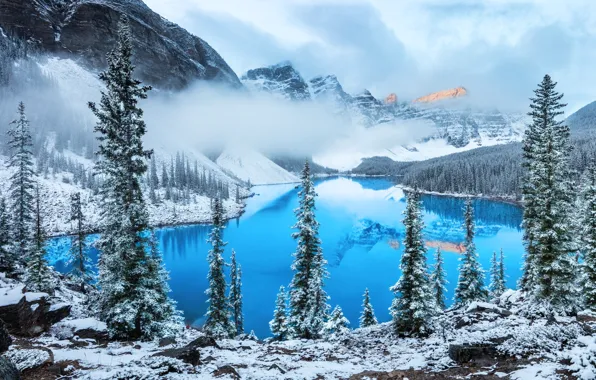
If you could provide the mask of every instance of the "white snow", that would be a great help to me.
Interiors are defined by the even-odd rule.
[[[292,183],[299,182],[299,178],[293,174],[285,170],[263,155],[255,151],[246,149],[226,149],[219,157],[216,162],[222,168],[236,177],[246,182],[250,181],[252,185],[263,185]]]
[[[77,319],[62,321],[55,325],[56,326],[64,327],[69,328],[74,332],[82,330],[92,330],[102,332],[107,330],[107,325],[103,322],[99,321],[94,318],[84,318],[80,319]]]

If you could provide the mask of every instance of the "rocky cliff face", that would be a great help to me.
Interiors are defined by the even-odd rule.
[[[318,76],[308,81],[304,80],[298,71],[288,61],[277,65],[251,70],[241,79],[248,88],[271,93],[278,97],[290,100],[308,100],[331,103],[335,110],[347,118],[349,122],[369,127],[406,120],[419,120],[431,122],[437,127],[427,139],[444,139],[448,144],[458,148],[474,143],[479,146],[489,141],[494,144],[520,140],[524,128],[525,114],[505,113],[496,110],[482,110],[466,107],[456,102],[441,102],[441,100],[460,98],[467,94],[467,90],[462,87],[435,93],[419,98],[413,102],[399,102],[397,94],[391,94],[382,100],[376,99],[368,89],[354,95],[347,94],[335,75]]]
[[[0,0],[0,27],[7,33],[14,34],[37,44],[41,50],[58,55],[74,56],[91,69],[102,69],[106,66],[105,56],[114,46],[118,21],[122,15],[127,15],[130,19],[135,50],[134,59],[139,77],[148,83],[163,89],[178,89],[183,88],[195,80],[213,80],[237,87],[242,86],[236,75],[218,53],[206,42],[177,25],[166,20],[154,12],[140,0]]]
[[[447,99],[451,99],[466,96],[468,92],[464,87],[459,87],[452,89],[444,90],[432,93],[416,99],[412,102],[417,103],[431,103]]]

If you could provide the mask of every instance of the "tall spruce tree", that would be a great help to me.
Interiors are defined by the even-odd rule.
[[[396,294],[390,309],[394,331],[401,336],[422,336],[430,333],[430,321],[434,308],[426,261],[426,249],[423,241],[422,232],[424,226],[421,213],[420,193],[416,189],[408,193],[403,222],[405,227],[404,246],[400,267],[402,273],[398,282],[389,289]]]
[[[326,267],[326,261],[323,256],[320,239],[318,235],[319,225],[315,216],[315,204],[316,192],[311,178],[310,167],[307,160],[301,175],[301,189],[299,193],[299,207],[294,211],[298,221],[292,228],[299,230],[291,236],[297,240],[297,249],[294,255],[294,260],[292,267],[294,274],[290,287],[289,310],[290,308],[289,323],[291,335],[298,338],[315,339],[320,336],[320,332],[326,319],[329,308],[327,304],[328,297],[324,289],[324,280],[327,276]]]
[[[150,191],[150,199],[153,203],[157,203],[157,196],[156,192],[159,187],[159,179],[157,173],[157,171],[156,160],[154,156],[151,161],[150,168],[149,185]]]
[[[85,220],[82,208],[81,197],[80,193],[76,193],[71,196],[71,212],[70,219],[75,225],[75,231],[71,238],[70,257],[69,261],[72,266],[71,274],[76,280],[80,284],[82,292],[85,293],[87,287],[91,284],[94,279],[91,260],[88,253],[89,247],[86,241],[85,226]]]
[[[587,169],[583,181],[582,195],[583,205],[581,223],[581,249],[583,261],[582,266],[582,287],[583,305],[587,310],[596,311],[596,163],[593,162]]]
[[[497,298],[501,296],[506,290],[505,280],[504,265],[504,261],[503,251],[501,248],[499,259],[494,251],[491,260],[490,277],[489,294],[491,298]]]
[[[111,337],[119,339],[149,339],[168,333],[163,327],[176,317],[175,312],[168,301],[167,284],[163,284],[163,263],[152,254],[151,234],[148,224],[148,214],[140,183],[147,170],[147,162],[153,152],[144,149],[142,139],[146,132],[142,109],[138,108],[138,100],[146,98],[150,87],[142,86],[140,81],[133,78],[131,32],[127,17],[123,17],[119,24],[116,48],[107,55],[108,68],[98,76],[107,89],[102,91],[100,104],[88,103],[98,120],[94,131],[98,133],[99,147],[96,168],[103,180],[101,191],[101,226],[102,232],[98,245],[101,252],[99,264],[99,282],[100,293],[99,302],[100,316],[106,322]]]
[[[236,330],[235,326],[230,322],[230,306],[227,298],[225,294],[226,286],[224,271],[225,263],[223,258],[224,248],[226,244],[223,240],[224,219],[223,208],[220,198],[216,198],[213,203],[212,228],[209,239],[212,248],[209,252],[207,258],[209,265],[208,277],[209,286],[205,293],[208,295],[208,306],[206,314],[206,321],[204,327],[205,332],[215,337],[229,337],[234,335]]]
[[[466,201],[464,211],[464,229],[466,234],[464,243],[465,251],[462,258],[460,258],[459,274],[458,283],[455,292],[455,307],[465,306],[475,301],[484,301],[488,298],[488,293],[484,286],[484,273],[478,261],[478,256],[474,241],[475,230],[474,215],[472,201],[469,197]]]
[[[1,270],[7,271],[9,273],[14,271],[16,264],[16,260],[10,247],[11,241],[11,234],[8,213],[6,205],[5,197],[0,197],[0,266]]]
[[[372,305],[370,301],[370,297],[368,287],[363,295],[364,298],[362,307],[363,309],[361,315],[359,319],[360,326],[361,328],[368,327],[378,324],[378,322],[375,316],[374,311]]]
[[[430,276],[430,280],[433,298],[437,309],[441,311],[445,310],[446,306],[446,298],[445,294],[447,290],[446,287],[447,282],[446,278],[446,274],[444,268],[444,263],[442,253],[440,249],[441,248],[437,248],[435,256],[435,263],[432,268]]]
[[[524,167],[526,171],[522,192],[524,196],[525,209],[523,218],[524,234],[526,245],[524,272],[521,282],[522,289],[530,293],[533,299],[555,312],[572,312],[577,305],[577,294],[575,289],[574,276],[575,265],[574,256],[576,248],[572,234],[573,225],[570,213],[573,207],[573,191],[572,174],[569,167],[569,156],[572,148],[569,143],[570,135],[569,128],[557,118],[563,115],[562,108],[567,106],[561,102],[563,95],[555,91],[556,83],[546,74],[542,81],[534,92],[529,114],[533,118],[524,139]]]
[[[284,286],[281,286],[278,293],[276,300],[276,304],[274,312],[274,317],[269,323],[270,330],[273,335],[273,339],[278,340],[284,340],[288,338],[289,334],[287,316],[287,307],[286,303],[287,297],[286,291]]]
[[[242,276],[242,271],[236,260],[236,252],[232,249],[231,264],[231,277],[229,299],[231,309],[232,319],[235,329],[235,335],[239,335],[244,333],[243,304],[242,289],[242,284],[241,280]]]
[[[52,271],[49,267],[45,257],[46,255],[46,235],[43,226],[41,211],[39,190],[37,187],[35,201],[35,225],[34,230],[33,245],[29,259],[25,271],[25,283],[29,291],[45,292],[53,295],[55,283]]]
[[[33,232],[34,212],[33,207],[34,201],[35,179],[35,173],[33,167],[32,141],[29,123],[25,113],[25,105],[21,102],[18,108],[18,119],[11,122],[11,127],[8,132],[9,136],[9,140],[8,145],[11,152],[9,167],[13,172],[10,179],[10,196],[11,200],[10,211],[13,217],[12,234],[15,257],[19,257],[21,262],[27,262],[31,249],[31,243],[33,239]]]

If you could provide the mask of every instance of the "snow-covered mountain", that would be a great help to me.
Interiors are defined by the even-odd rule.
[[[249,88],[270,93],[278,97],[290,100],[306,100],[330,103],[335,110],[343,115],[352,123],[369,127],[385,124],[395,124],[399,127],[400,122],[413,120],[427,122],[435,127],[427,136],[411,146],[403,147],[403,154],[384,153],[394,159],[407,160],[416,160],[434,157],[464,149],[470,149],[480,146],[500,144],[520,140],[527,120],[525,114],[502,112],[496,109],[487,110],[468,106],[462,98],[469,96],[467,90],[460,88],[442,91],[424,96],[413,102],[397,101],[397,95],[391,94],[384,100],[377,99],[368,89],[353,95],[348,94],[335,75],[319,76],[306,81],[288,61],[273,66],[251,70],[242,77],[242,82]],[[436,144],[447,146],[443,151],[434,150]],[[441,141],[433,144],[423,144],[434,140]],[[386,149],[394,150],[394,146]]]
[[[158,15],[140,0],[0,0],[0,28],[10,35],[14,35],[34,43],[38,49],[59,56],[74,57],[89,69],[104,69],[106,53],[113,48],[116,36],[117,24],[122,15],[126,15],[130,20],[137,67],[137,75],[144,81],[162,89],[181,89],[195,80],[212,80],[229,84],[234,87],[241,87],[237,76],[220,55],[205,41],[189,33],[184,29]]]
[[[216,162],[224,171],[240,179],[253,185],[257,185],[278,184],[299,182],[299,178],[293,174],[287,171],[263,155],[255,151],[243,149],[226,149],[219,157]]]

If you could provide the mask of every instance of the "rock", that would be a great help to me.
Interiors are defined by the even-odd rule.
[[[155,354],[152,356],[162,356],[174,358],[181,360],[191,365],[196,366],[200,364],[200,348],[211,347],[220,348],[212,337],[202,336],[191,342],[185,346],[181,348],[169,349],[163,351]]]
[[[184,362],[192,365],[197,366],[201,364],[200,359],[200,352],[198,347],[194,346],[187,345],[187,346],[180,348],[164,350],[151,356],[161,356],[173,358],[178,359]]]
[[[453,344],[449,346],[448,353],[450,358],[457,363],[462,364],[472,362],[479,362],[494,361],[499,355],[495,345],[487,344],[470,345],[470,344]]]
[[[166,337],[160,339],[158,345],[160,347],[168,346],[176,343],[176,339],[173,337]]]
[[[1,319],[0,322],[0,353],[6,352],[11,344],[12,344],[12,339],[9,334],[3,321]]]
[[[51,325],[67,317],[70,312],[70,305],[61,305],[57,307],[49,303],[46,295],[42,293],[25,293],[16,303],[0,306],[0,318],[5,322],[6,328],[13,335],[29,337],[35,337],[49,330]]]
[[[10,350],[3,355],[8,358],[14,363],[20,372],[25,372],[35,370],[42,367],[52,365],[54,361],[53,352],[47,348],[41,347],[34,347],[27,349],[16,349]]]
[[[240,376],[237,372],[235,368],[230,365],[227,365],[220,367],[215,371],[213,372],[213,376],[216,377],[220,377],[228,375],[234,379],[240,379]]]
[[[589,323],[593,323],[596,322],[596,314],[587,312],[581,312],[577,314],[576,319],[579,322]]]
[[[220,348],[214,338],[206,336],[202,336],[198,338],[189,343],[187,346],[193,346],[198,348],[211,347]]]
[[[7,357],[0,356],[0,379],[5,380],[19,380],[21,379],[19,371],[16,366],[12,363],[10,359],[6,358]]]
[[[471,313],[494,313],[499,315],[503,317],[507,317],[513,314],[508,310],[501,308],[496,305],[488,303],[480,302],[474,302],[466,309],[466,313],[470,314]]]
[[[70,315],[70,313],[72,306],[68,304],[58,304],[56,305],[51,305],[49,309],[46,313],[45,317],[47,321],[50,325],[57,323],[61,321]]]
[[[274,363],[267,369],[272,370],[278,370],[281,374],[285,374],[287,371],[285,370],[276,363]]]
[[[198,79],[222,82],[238,88],[242,86],[235,73],[212,47],[206,42],[173,23],[166,20],[152,10],[140,0],[128,0],[44,1],[0,0],[0,25],[7,34],[14,34],[25,40],[36,42],[42,50],[61,56],[72,56],[90,68],[103,70],[106,66],[106,54],[116,45],[117,25],[122,15],[129,16],[134,52],[133,60],[136,65],[136,72],[142,80],[163,89],[181,89]]]
[[[76,319],[63,321],[57,324],[52,327],[52,333],[58,337],[64,339],[68,339],[76,336],[81,339],[92,339],[99,343],[105,343],[109,340],[109,336],[106,324],[93,318],[85,318],[81,319]]]

